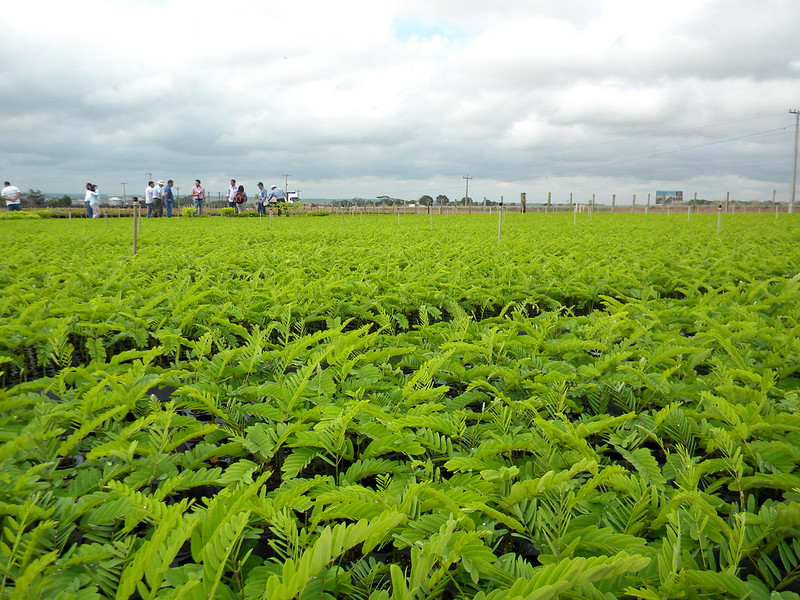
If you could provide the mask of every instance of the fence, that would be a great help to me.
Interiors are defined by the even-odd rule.
[[[501,206],[497,204],[449,204],[428,206],[410,202],[402,205],[390,205],[367,202],[351,203],[343,201],[309,203],[301,202],[288,205],[294,214],[323,211],[335,214],[423,214],[446,215],[475,214],[496,214],[501,208],[504,213],[580,213],[693,214],[715,214],[721,209],[723,213],[765,213],[794,212],[792,204],[785,202],[766,202],[758,201],[746,202],[726,199],[711,202],[692,200],[680,203],[656,204],[631,202],[627,204],[603,204],[590,202],[562,203],[506,203]],[[54,217],[69,218],[86,218],[86,211],[81,205],[67,208],[51,208],[43,210]],[[104,215],[111,217],[132,217],[133,207],[100,205]],[[204,214],[217,215],[221,209],[229,206],[227,200],[207,200],[204,206]],[[194,206],[191,198],[176,199],[175,215],[180,216],[182,208]],[[256,203],[251,200],[244,207],[245,212],[256,212]],[[140,211],[146,211],[146,204],[140,203]]]

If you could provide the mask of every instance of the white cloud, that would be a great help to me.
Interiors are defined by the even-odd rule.
[[[795,24],[800,21],[800,5],[792,0],[679,0],[668,3],[627,0],[500,0],[490,3],[474,0],[345,0],[336,4],[320,0],[212,2],[208,0],[83,0],[79,4],[48,0],[14,4],[1,18],[0,127],[7,142],[0,163],[5,178],[44,191],[77,191],[88,178],[110,191],[120,181],[144,180],[148,172],[177,180],[201,177],[211,186],[223,186],[231,174],[242,180],[269,180],[289,171],[307,195],[318,197],[460,195],[463,173],[471,172],[476,197],[513,196],[547,187],[646,190],[658,183],[739,187],[748,194],[789,191],[793,126],[788,109],[797,107],[800,90]]]

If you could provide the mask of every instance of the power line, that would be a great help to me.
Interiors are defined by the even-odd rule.
[[[567,175],[658,157],[731,142],[779,134],[788,131],[789,125],[771,129],[747,133],[742,135],[696,144],[684,145],[654,152],[649,150],[620,155],[627,158],[618,159],[586,166],[572,168],[543,174],[523,177],[527,181]],[[771,115],[771,113],[742,118],[721,120],[706,124],[678,129],[658,130],[648,132],[638,136],[633,136],[623,139],[635,139],[643,137],[655,137],[665,134],[675,134],[689,131],[705,129],[713,126],[758,119]],[[429,193],[428,189],[419,188],[414,190],[408,189],[394,193],[403,195],[412,196],[416,194]],[[559,150],[549,150],[548,155],[572,151],[576,148],[564,148]],[[464,197],[468,197],[469,175],[464,175],[466,193]],[[445,186],[437,186],[442,191],[455,191],[455,187]],[[593,144],[581,144],[580,148],[585,148]],[[608,145],[608,139],[597,144]],[[510,180],[519,179],[513,173]]]
[[[746,134],[729,138],[699,144],[683,146],[667,150],[638,155],[635,152],[630,158],[581,167],[534,177],[535,179],[556,176],[567,175],[573,173],[633,162],[686,151],[740,140],[764,136],[785,131],[789,128],[785,126],[779,128]]]
[[[668,137],[689,132],[698,131],[712,127],[734,123],[739,123],[763,118],[769,116],[775,118],[774,113],[760,113],[760,114],[742,118],[723,119],[702,124],[696,125],[691,125],[677,129],[673,128],[649,129],[639,134],[615,137],[613,141],[617,143],[623,143],[627,141],[633,141],[645,138],[651,138]],[[581,142],[579,147],[566,147],[548,150],[550,154],[554,154],[568,152],[574,152],[577,148],[581,149],[596,146],[609,146],[609,135],[602,138]]]

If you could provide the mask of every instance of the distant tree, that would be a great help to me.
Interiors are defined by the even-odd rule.
[[[436,197],[436,203],[441,206],[442,205],[446,205],[450,203],[449,198],[445,195],[441,194]]]
[[[46,206],[46,198],[44,194],[39,190],[29,189],[29,191],[25,194],[22,199],[24,203],[34,207],[42,207]]]
[[[429,195],[424,195],[419,198],[419,204],[423,206],[429,206],[433,204],[433,198]]]
[[[471,197],[462,197],[460,201],[463,205],[472,205],[473,203],[473,201]]]
[[[72,204],[72,198],[66,194],[60,198],[56,199],[48,199],[46,202],[47,206],[52,207],[70,207]]]

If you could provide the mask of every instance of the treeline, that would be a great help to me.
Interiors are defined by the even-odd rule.
[[[464,206],[473,206],[477,205],[486,206],[495,206],[500,203],[485,198],[481,201],[475,201],[470,197],[463,197],[457,200],[450,200],[448,196],[441,194],[435,197],[428,195],[424,195],[415,200],[394,198],[389,196],[378,196],[374,199],[366,199],[358,197],[347,200],[335,200],[330,203],[333,207],[383,206],[406,206],[410,204],[417,204],[423,206],[445,206],[453,204]]]
[[[64,195],[59,198],[48,198],[41,190],[35,189],[30,189],[22,195],[21,200],[23,207],[30,208],[63,207],[68,207],[72,206],[72,198],[68,195]]]

